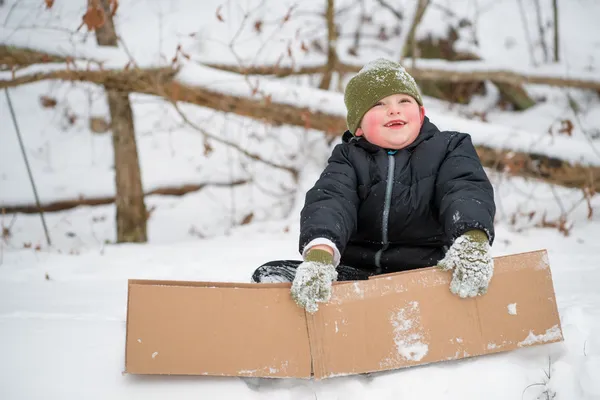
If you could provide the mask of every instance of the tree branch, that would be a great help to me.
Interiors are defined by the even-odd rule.
[[[159,96],[174,102],[183,101],[225,112],[229,112],[263,121],[264,123],[301,126],[322,131],[332,136],[340,134],[346,130],[346,122],[343,116],[312,111],[308,108],[273,102],[266,98],[257,99],[230,95],[195,86],[188,86],[175,80],[176,69],[138,69],[118,71],[58,71],[17,78],[13,81],[0,81],[0,88],[15,86],[20,83],[46,79],[60,79],[74,81],[87,81],[128,92],[135,92]],[[568,187],[579,188],[589,188],[594,191],[600,191],[600,167],[586,166],[569,162],[539,154],[513,151],[509,149],[500,150],[485,146],[475,146],[485,167],[508,171],[513,174],[534,178]],[[504,76],[508,73],[502,72],[495,76]],[[476,74],[479,78],[483,78],[484,73]],[[245,154],[254,160],[255,155]],[[462,76],[463,72],[458,72],[458,78]],[[600,84],[591,82],[600,88]],[[283,167],[270,163],[275,167]],[[442,71],[450,74],[454,72]]]
[[[515,85],[530,84],[542,84],[551,86],[579,88],[600,91],[600,81],[547,76],[522,74],[507,70],[462,70],[440,69],[424,67],[413,68],[407,64],[406,69],[415,79],[458,83],[490,80],[495,83],[503,83]],[[236,66],[219,64],[205,64],[209,67],[242,74],[255,75],[272,75],[280,77],[294,75],[316,74],[324,72],[326,66],[317,66],[295,69],[265,65],[260,66],[240,68]],[[357,73],[361,67],[337,62],[336,71],[344,73]],[[470,61],[473,66],[479,64]],[[485,65],[482,61],[481,65]]]
[[[179,186],[169,186],[156,188],[144,194],[144,196],[157,195],[181,196],[191,192],[199,191],[207,187],[231,187],[245,184],[250,181],[245,180],[239,180],[232,182],[209,182],[198,184],[186,184]],[[45,212],[50,212],[61,211],[74,208],[83,205],[92,205],[90,206],[110,204],[115,202],[115,196],[107,196],[101,197],[87,198],[81,197],[77,199],[63,200],[42,204],[41,209]],[[28,214],[40,212],[36,205],[8,205],[0,207],[2,211],[8,214],[24,213]]]
[[[225,145],[231,147],[242,154],[251,159],[277,169],[285,170],[293,175],[294,179],[297,179],[298,171],[291,167],[274,163],[274,162],[267,160],[256,154],[249,152],[237,144],[220,138],[211,134],[188,119],[186,115],[180,109],[176,102],[172,102],[173,106],[182,119],[190,126],[197,131],[201,133],[204,137]]]

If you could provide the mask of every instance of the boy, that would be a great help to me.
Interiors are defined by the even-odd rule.
[[[365,279],[374,275],[437,265],[444,270],[454,270],[450,290],[461,297],[471,297],[485,293],[493,272],[493,263],[489,247],[493,241],[495,208],[493,188],[480,162],[469,135],[457,132],[440,132],[425,115],[422,99],[414,79],[396,62],[380,59],[366,65],[348,84],[345,91],[348,130],[333,151],[327,166],[312,189],[307,192],[304,208],[301,213],[300,246],[303,261],[274,261],[259,267],[252,276],[255,282],[292,281],[291,294],[295,301],[309,312],[316,312],[319,303],[330,300],[332,281]]]

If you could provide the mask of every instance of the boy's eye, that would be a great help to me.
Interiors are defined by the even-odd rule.
[[[383,105],[383,102],[378,102],[374,105],[377,106]]]
[[[399,102],[404,103],[410,103],[410,100],[408,99],[403,99]]]

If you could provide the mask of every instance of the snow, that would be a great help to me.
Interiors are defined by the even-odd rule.
[[[397,349],[397,354],[391,356],[382,362],[382,368],[386,365],[399,357],[411,361],[420,361],[426,356],[429,350],[429,346],[425,340],[423,330],[421,326],[419,303],[414,301],[392,313],[390,320],[394,331],[394,339]]]
[[[530,346],[534,344],[544,343],[561,338],[561,331],[557,324],[551,328],[549,328],[546,332],[542,334],[536,335],[531,331],[529,333],[527,337],[522,341],[518,343],[518,346]]]
[[[148,224],[149,244],[115,244],[115,210],[112,204],[45,213],[53,246],[47,246],[38,214],[0,214],[0,225],[9,231],[0,240],[0,399],[97,399],[161,398],[184,399],[207,398],[314,399],[412,398],[431,399],[536,399],[555,392],[557,399],[600,400],[600,296],[596,287],[600,279],[598,195],[591,198],[591,218],[581,192],[489,171],[498,204],[494,256],[547,248],[549,260],[539,268],[551,268],[564,341],[507,352],[361,376],[333,377],[325,381],[194,376],[136,376],[123,374],[127,291],[127,279],[149,279],[248,282],[255,267],[274,259],[298,259],[299,212],[305,193],[318,176],[335,142],[329,143],[322,133],[299,127],[265,125],[257,121],[186,104],[177,104],[188,118],[214,136],[234,142],[272,162],[300,169],[299,177],[253,162],[188,126],[170,104],[151,96],[131,95],[144,191],[190,184],[208,186],[183,196],[147,195],[146,204],[152,211]],[[93,34],[78,28],[86,2],[57,2],[47,11],[43,2],[6,1],[0,8],[0,43],[104,62],[103,68],[121,68],[132,59],[141,67],[169,65],[179,44],[191,60],[182,59],[178,80],[225,93],[301,106],[345,117],[342,93],[317,90],[318,80],[314,76],[292,77],[277,81],[264,77],[242,77],[199,65],[204,62],[249,66],[278,62],[296,68],[323,64],[325,54],[300,49],[325,34],[321,0],[297,3],[286,23],[283,18],[293,3],[274,1],[223,2],[218,0],[120,1],[116,25],[125,48],[98,48]],[[115,196],[111,135],[90,133],[89,117],[109,118],[104,93],[97,86],[49,81],[9,89],[41,202]],[[434,1],[417,32],[419,37],[444,35],[448,25],[468,16],[475,25],[459,28],[461,48],[476,52],[484,60],[451,65],[462,71],[507,70],[532,75],[598,81],[600,3],[594,0],[560,1],[560,63],[544,63],[539,45],[529,54],[517,1]],[[424,97],[427,114],[439,128],[469,132],[475,144],[517,151],[530,151],[568,161],[599,166],[600,102],[595,92],[526,84],[525,89],[540,103],[523,113],[495,108],[499,94],[488,82],[489,91],[466,105],[454,105]],[[336,43],[341,61],[358,66],[380,57],[398,60],[401,47],[397,40],[378,41],[379,26],[397,24],[394,14],[373,0],[358,6],[339,1],[340,35]],[[3,93],[0,97],[0,207],[34,204],[33,194]],[[408,304],[389,316],[398,345],[392,357],[422,359],[427,351],[427,332],[406,330],[418,326],[418,305]],[[568,237],[551,228],[541,228],[544,212],[547,222],[567,213]],[[557,336],[558,329],[524,334],[523,343],[543,343]],[[15,70],[16,77],[65,68],[61,63]],[[538,42],[533,2],[525,2],[529,36]],[[359,24],[363,32],[358,58],[347,53]],[[443,60],[418,60],[418,68],[451,68]],[[395,2],[409,22],[414,11],[414,2]],[[57,98],[56,108],[42,108],[38,100],[43,94]],[[560,132],[561,120],[573,121],[572,136]],[[544,19],[550,18],[550,1],[541,1]],[[99,69],[96,64],[79,61],[77,69]],[[373,22],[360,22],[361,6]],[[0,80],[12,79],[12,71],[0,71]],[[253,29],[256,20],[263,20],[262,34]],[[335,323],[336,332],[343,334],[344,320]],[[487,344],[488,349],[502,350],[501,342]],[[244,180],[231,191],[226,185],[237,180]],[[546,31],[545,41],[551,45],[551,29]],[[252,223],[239,225],[252,212]]]
[[[517,303],[510,303],[512,304],[508,304],[507,309],[509,314],[512,315],[517,315]]]

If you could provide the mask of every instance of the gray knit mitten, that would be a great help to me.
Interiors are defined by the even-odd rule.
[[[308,251],[303,262],[298,267],[296,273],[291,289],[291,295],[295,302],[309,313],[313,313],[317,311],[319,302],[326,302],[330,300],[332,292],[332,282],[336,280],[338,275],[333,263],[333,256],[325,250],[316,249]]]
[[[460,296],[461,298],[472,297],[485,294],[493,274],[494,268],[493,259],[490,253],[490,247],[487,234],[480,230],[472,230],[465,233],[456,239],[442,260],[438,262],[438,267],[445,271],[449,270],[453,270],[453,277],[450,286],[451,292]]]

